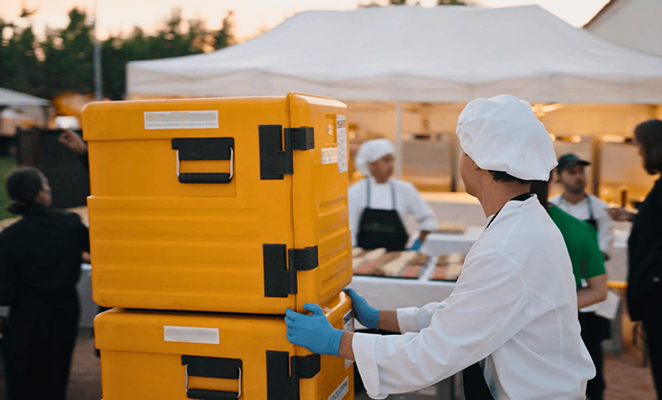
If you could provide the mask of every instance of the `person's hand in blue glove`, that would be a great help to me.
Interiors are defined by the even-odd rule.
[[[405,250],[410,251],[418,251],[422,245],[424,243],[419,240],[416,240],[412,246]]]
[[[318,304],[305,303],[303,308],[313,313],[310,315],[301,314],[289,309],[286,310],[286,315],[285,320],[287,328],[287,339],[293,344],[302,346],[311,351],[318,354],[325,354],[338,356],[343,331],[335,328],[331,324]]]
[[[352,289],[345,289],[345,292],[349,295],[352,302],[352,306],[357,319],[363,325],[369,328],[375,329],[379,329],[378,325],[379,317],[379,310],[375,309],[368,304],[367,301]]]

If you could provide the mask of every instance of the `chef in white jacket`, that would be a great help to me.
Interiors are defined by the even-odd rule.
[[[530,180],[546,180],[556,163],[551,139],[526,102],[509,95],[502,95],[489,99],[476,99],[468,104],[459,117],[457,131],[463,153],[461,157],[461,174],[468,192],[479,200],[490,223],[466,256],[461,275],[451,295],[443,301],[422,307],[393,310],[374,310],[355,291],[349,290],[356,316],[363,325],[403,333],[385,336],[345,332],[332,328],[318,304],[307,304],[303,306],[313,314],[307,315],[286,310],[287,339],[316,353],[334,355],[355,361],[369,395],[374,398],[422,389],[464,370],[466,400],[494,398],[501,400],[584,399],[586,383],[596,372],[581,338],[577,314],[576,291],[570,259],[561,234],[535,196],[529,193]]]
[[[418,223],[420,232],[409,249],[416,251],[421,247],[428,233],[437,229],[437,224],[432,210],[412,184],[392,178],[395,158],[393,145],[386,139],[376,139],[363,143],[356,154],[355,163],[356,169],[367,178],[349,187],[348,194],[349,225],[352,232],[352,245],[369,250],[383,247],[390,251],[403,251],[410,238],[404,223],[407,216],[412,214]]]

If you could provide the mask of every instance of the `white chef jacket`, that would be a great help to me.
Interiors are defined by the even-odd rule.
[[[481,360],[486,381],[495,400],[585,399],[586,382],[595,375],[595,368],[581,338],[577,312],[576,288],[570,259],[562,236],[536,197],[522,201],[508,201],[466,255],[461,275],[450,297],[440,303],[431,303],[423,307],[398,309],[397,316],[402,335],[385,336],[355,333],[352,345],[357,365],[367,391],[371,397],[381,399],[392,393],[409,392],[423,388],[447,378]]]
[[[392,182],[395,195],[396,210],[404,225],[408,214],[412,214],[419,224],[419,230],[434,231],[438,228],[433,212],[427,203],[423,200],[415,187],[410,183],[391,178],[385,184],[378,184],[373,178],[366,178],[352,185],[348,191],[349,224],[352,234],[352,245],[356,247],[360,220],[364,209],[368,207],[367,200],[367,183],[370,182],[370,208],[376,209],[393,210]]]
[[[587,220],[591,217],[588,205],[589,200],[593,210],[593,214],[598,224],[598,238],[600,250],[604,253],[609,253],[614,236],[613,229],[613,222],[606,210],[610,207],[608,204],[592,194],[588,194],[585,198],[576,204],[572,204],[559,195],[553,197],[549,201],[564,211],[576,218],[582,220]]]

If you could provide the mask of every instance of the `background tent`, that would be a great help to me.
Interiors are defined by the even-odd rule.
[[[330,96],[348,103],[349,136],[354,149],[361,140],[383,136],[394,140],[397,154],[396,174],[425,190],[461,190],[457,168],[457,145],[453,143],[455,123],[464,103],[474,98],[509,93],[529,101],[550,132],[569,141],[557,141],[559,152],[573,151],[592,160],[593,191],[608,199],[617,199],[620,192],[626,189],[641,195],[648,190],[650,179],[641,172],[636,149],[623,141],[639,121],[662,115],[662,58],[643,54],[611,44],[567,23],[537,5],[504,8],[399,6],[366,8],[349,11],[308,11],[297,14],[270,31],[250,41],[211,53],[169,59],[131,62],[127,67],[127,93],[129,98],[275,95],[296,91]],[[605,137],[618,137],[617,143],[601,145]]]
[[[248,42],[211,53],[160,60],[132,62],[128,64],[127,91],[129,95],[206,96],[281,95],[289,91],[307,92],[348,100],[439,102],[466,102],[476,97],[507,93],[536,102],[662,103],[662,59],[615,46],[567,23],[536,5],[503,8],[402,6],[362,8],[351,11],[308,11],[297,14],[270,31]]]
[[[48,106],[50,102],[47,100],[26,94],[7,89],[0,88],[0,107],[7,106]]]

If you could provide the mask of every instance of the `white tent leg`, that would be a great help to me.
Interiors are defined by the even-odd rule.
[[[401,179],[402,159],[402,108],[400,102],[395,102],[396,114],[395,140],[395,169],[394,174],[397,179]]]

